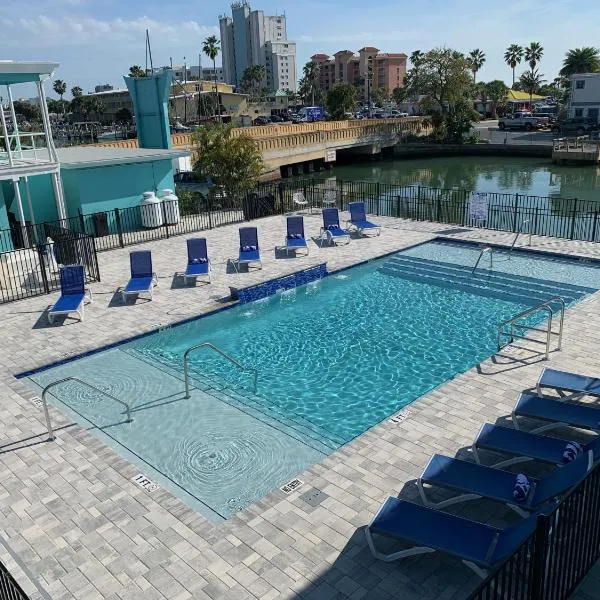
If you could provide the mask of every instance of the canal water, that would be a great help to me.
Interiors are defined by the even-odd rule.
[[[328,177],[334,176],[343,180],[366,181],[404,185],[421,185],[434,188],[451,189],[457,188],[480,192],[514,194],[555,198],[577,198],[581,200],[600,201],[600,167],[592,166],[558,166],[551,163],[550,159],[494,157],[450,157],[444,158],[410,159],[395,160],[387,159],[335,167],[327,173]]]
[[[319,179],[329,179],[330,184],[339,186],[342,180],[347,199],[360,199],[366,202],[370,213],[513,231],[519,230],[565,238],[600,241],[600,168],[595,166],[558,166],[545,159],[498,157],[449,157],[405,160],[378,160],[349,165],[340,165],[327,172],[314,175]],[[485,215],[474,216],[470,205],[471,192],[487,192]]]

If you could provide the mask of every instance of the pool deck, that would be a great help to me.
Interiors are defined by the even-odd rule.
[[[452,455],[471,443],[483,422],[506,418],[523,387],[533,386],[544,365],[587,374],[600,372],[600,296],[598,292],[567,311],[562,352],[553,352],[549,364],[525,349],[503,353],[454,378],[410,405],[410,416],[401,423],[382,422],[298,476],[305,484],[287,496],[278,489],[222,524],[211,524],[164,489],[148,492],[130,481],[140,470],[50,406],[57,433],[56,442],[45,442],[43,412],[31,402],[32,392],[13,375],[227,305],[228,287],[250,285],[327,261],[330,272],[419,243],[456,228],[448,225],[378,217],[383,229],[380,238],[354,239],[348,246],[320,248],[312,242],[309,258],[275,258],[275,247],[282,244],[285,220],[280,216],[254,221],[259,230],[264,269],[236,275],[226,262],[237,254],[237,224],[197,234],[206,236],[213,267],[213,284],[181,287],[172,273],[185,267],[185,236],[99,254],[102,282],[92,285],[94,303],[86,308],[84,322],[68,321],[48,326],[45,311],[57,294],[0,305],[0,387],[2,407],[0,418],[0,558],[32,598],[153,600],[305,598],[309,600],[373,599],[464,599],[480,580],[457,560],[437,553],[388,564],[373,560],[362,530],[388,495],[414,496],[414,482],[434,451]],[[150,248],[160,283],[153,300],[123,306],[114,291],[127,281],[129,251]],[[533,237],[532,248],[600,259],[599,244]],[[463,230],[447,237],[510,245],[514,234],[482,230]],[[321,503],[312,507],[302,496],[313,489],[323,492]],[[320,216],[306,216],[307,235],[318,234]],[[493,505],[487,509],[490,517],[497,511]],[[466,503],[465,514],[475,505]]]

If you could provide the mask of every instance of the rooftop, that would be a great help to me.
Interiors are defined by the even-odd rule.
[[[40,81],[52,75],[59,65],[58,63],[44,62],[28,62],[5,60],[0,60],[0,84],[7,85]]]
[[[67,169],[74,169],[113,164],[123,164],[145,162],[164,159],[175,158],[190,155],[189,151],[181,149],[174,150],[138,148],[117,148],[106,146],[79,146],[56,149],[62,168]]]

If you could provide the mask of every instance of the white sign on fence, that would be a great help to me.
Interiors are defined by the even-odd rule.
[[[327,162],[332,162],[336,161],[336,149],[327,149],[325,152],[324,161]]]
[[[473,192],[470,199],[469,204],[469,215],[472,219],[477,220],[486,220],[488,212],[488,197],[487,193]]]

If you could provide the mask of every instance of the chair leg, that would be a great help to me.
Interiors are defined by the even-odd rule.
[[[406,557],[435,552],[436,550],[428,547],[418,546],[388,554],[383,554],[376,549],[369,527],[365,527],[365,534],[369,548],[374,558],[387,562],[391,562]]]

